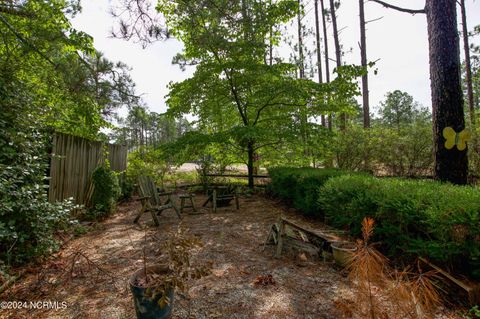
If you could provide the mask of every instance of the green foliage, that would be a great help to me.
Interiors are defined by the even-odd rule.
[[[122,64],[109,62],[93,49],[91,36],[73,29],[70,19],[80,10],[79,1],[56,0],[52,1],[15,0],[0,2],[0,33],[2,37],[0,44],[0,127],[0,227],[0,260],[15,263],[27,261],[50,252],[57,246],[54,236],[55,232],[69,226],[72,203],[48,203],[48,170],[50,139],[55,129],[88,138],[96,138],[101,128],[109,126],[106,119],[116,107],[133,102],[133,85],[127,73],[128,69]]]
[[[21,81],[22,92],[18,97],[29,95],[28,104],[38,107],[37,116],[49,126],[59,131],[88,138],[95,139],[101,128],[110,126],[107,120],[114,110],[123,105],[130,105],[138,100],[134,93],[134,85],[128,74],[129,69],[126,65],[109,61],[93,48],[93,39],[87,34],[74,29],[70,20],[80,9],[79,1],[57,0],[53,1],[13,0],[0,3],[2,9],[0,15],[0,33],[2,37],[0,44],[0,76],[6,86]]]
[[[358,93],[358,86],[354,79],[365,72],[363,68],[352,66],[337,67],[337,77],[329,84],[320,84],[308,79],[295,78],[296,66],[286,62],[280,57],[272,58],[272,63],[267,63],[268,48],[267,43],[277,46],[280,40],[280,32],[271,32],[295,16],[299,8],[296,0],[282,0],[273,2],[255,1],[235,2],[224,0],[207,3],[161,0],[156,8],[165,16],[169,30],[184,43],[184,50],[174,61],[182,66],[192,63],[196,65],[194,76],[182,82],[171,84],[167,102],[170,114],[177,117],[192,113],[198,118],[197,127],[200,132],[212,140],[198,139],[200,143],[210,142],[220,144],[220,154],[231,153],[241,157],[240,162],[247,163],[251,174],[264,148],[273,148],[289,143],[297,154],[310,154],[314,144],[308,142],[310,136],[314,136],[317,128],[308,120],[325,112],[350,110],[350,99]]]
[[[56,231],[67,227],[70,223],[70,211],[74,206],[68,201],[52,204],[48,202],[48,181],[45,175],[48,164],[48,158],[45,151],[48,141],[45,134],[37,129],[38,121],[35,117],[28,113],[24,115],[8,112],[4,112],[7,121],[0,119],[0,256],[0,260],[8,264],[24,262],[48,253],[57,247],[57,242],[54,237]],[[14,99],[2,96],[2,106],[14,103]]]
[[[164,186],[164,179],[170,168],[163,151],[152,147],[140,147],[140,148],[129,153],[128,156],[127,179],[132,183],[137,183],[138,176],[151,176],[156,184],[162,187]]]
[[[135,185],[135,184],[131,179],[127,178],[125,171],[124,173],[121,173],[121,175],[116,175],[118,176],[119,184],[121,190],[121,194],[119,198],[121,200],[129,200],[132,196],[134,191]]]
[[[395,91],[387,93],[386,100],[380,103],[380,110],[379,110],[383,123],[390,127],[394,127],[398,129],[402,126],[410,123],[420,118],[429,118],[428,110],[420,108],[419,104],[415,102],[412,96],[405,92],[396,89]]]
[[[480,318],[480,309],[478,305],[476,305],[470,309],[469,310],[466,315],[466,318],[469,319],[476,319]]]
[[[323,212],[322,208],[318,205],[318,189],[329,179],[335,176],[346,174],[348,173],[345,171],[334,169],[295,168],[287,167],[280,167],[276,168],[269,168],[268,172],[272,182],[269,186],[269,191],[275,195],[293,203],[294,207],[298,209],[307,215],[322,216]]]
[[[357,236],[361,234],[360,225],[364,217],[373,217],[377,223],[375,240],[380,241],[388,255],[403,258],[418,256],[426,256],[437,262],[452,265],[475,276],[480,276],[478,271],[480,264],[480,191],[474,187],[456,186],[430,181],[419,181],[393,178],[389,179],[382,179],[366,176],[345,175],[328,180],[320,190],[318,203],[324,212],[329,223],[336,227],[350,230],[352,235]]]
[[[172,171],[166,174],[164,178],[164,182],[165,188],[169,189],[170,188],[177,188],[178,186],[185,185],[190,185],[195,184],[198,180],[198,176],[197,172],[193,171],[173,171],[172,169]]]
[[[207,176],[208,174],[212,174],[213,170],[213,161],[211,157],[209,156],[204,156],[199,162],[199,167],[196,169],[197,171],[199,183],[202,187],[205,194],[207,194],[208,189],[210,184],[211,185],[213,181],[212,177]]]
[[[159,114],[155,112],[149,112],[145,106],[135,105],[128,108],[128,115],[124,118],[117,118],[118,127],[115,127],[110,135],[110,139],[117,144],[124,144],[131,149],[137,147],[148,147],[159,148],[162,144],[172,142],[180,136],[191,130],[191,125],[186,119],[180,118],[177,120],[165,114]]]
[[[105,165],[100,166],[95,169],[92,175],[92,178],[94,189],[91,201],[91,209],[89,213],[90,217],[96,219],[105,217],[112,213],[121,194],[121,190],[117,174],[111,170],[110,166],[107,162]]]
[[[430,122],[415,121],[409,125],[404,125],[397,129],[378,125],[366,130],[357,125],[353,125],[343,132],[334,132],[329,142],[330,148],[329,153],[325,153],[326,163],[333,163],[341,169],[360,171],[375,171],[383,174],[397,176],[421,176],[430,175],[433,166],[432,131]]]

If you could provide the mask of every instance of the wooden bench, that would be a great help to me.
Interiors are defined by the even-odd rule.
[[[307,243],[320,249],[323,249],[325,245],[336,241],[340,241],[344,232],[332,229],[330,230],[321,230],[313,229],[296,221],[294,221],[285,217],[281,216],[277,224],[272,225],[270,232],[264,245],[264,249],[269,242],[273,242],[277,246],[275,256],[278,259],[281,255],[283,250],[285,240],[288,239],[297,246],[301,246],[302,243]]]

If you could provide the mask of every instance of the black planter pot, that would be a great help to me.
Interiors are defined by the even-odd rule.
[[[144,276],[144,269],[141,269],[134,273],[129,282],[131,292],[133,296],[136,314],[138,319],[166,319],[171,317],[174,298],[174,289],[172,288],[168,290],[167,295],[170,301],[170,303],[162,308],[158,304],[158,300],[162,296],[158,295],[151,299],[151,295],[146,295],[147,288],[136,286],[137,279]],[[161,274],[167,272],[167,268],[160,266],[154,266],[152,267],[147,267],[147,272]]]

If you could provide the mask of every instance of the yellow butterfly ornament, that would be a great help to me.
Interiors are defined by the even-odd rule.
[[[470,140],[471,134],[469,130],[465,129],[458,133],[451,127],[445,127],[443,130],[443,137],[446,139],[445,144],[445,148],[449,150],[453,148],[456,144],[458,150],[461,151],[465,150],[467,145],[466,143]]]

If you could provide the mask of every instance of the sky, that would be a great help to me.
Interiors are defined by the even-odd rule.
[[[369,76],[370,101],[373,111],[385,97],[386,93],[398,89],[409,93],[424,106],[430,107],[430,87],[428,57],[428,43],[426,17],[422,14],[413,15],[388,9],[370,1],[366,1],[365,7],[366,21],[382,18],[367,25],[367,51],[368,61],[375,61],[378,74]],[[136,85],[137,93],[142,94],[143,99],[150,110],[161,113],[166,111],[165,97],[168,93],[167,84],[184,80],[194,73],[193,67],[181,72],[179,67],[171,63],[173,56],[182,51],[182,44],[174,39],[154,43],[144,49],[140,44],[110,37],[111,30],[115,23],[110,14],[110,5],[117,0],[82,0],[83,11],[72,20],[74,27],[91,35],[94,39],[95,49],[102,51],[109,60],[124,62],[132,68],[130,73]],[[350,64],[360,64],[358,4],[358,0],[343,0],[340,8],[337,12],[339,30],[341,28],[340,41],[345,51],[344,62]],[[467,25],[471,31],[475,25],[480,25],[480,0],[466,0],[467,12]],[[389,3],[408,8],[419,9],[424,6],[424,0],[388,0]],[[304,22],[313,28],[313,0],[303,0],[307,14]],[[333,37],[330,35],[329,51],[330,57],[334,57]],[[480,46],[480,36],[470,40]],[[297,31],[295,23],[289,29],[294,35]],[[327,32],[332,33],[332,28],[329,24]],[[312,37],[309,44],[313,47]],[[331,62],[332,69],[335,62]]]

